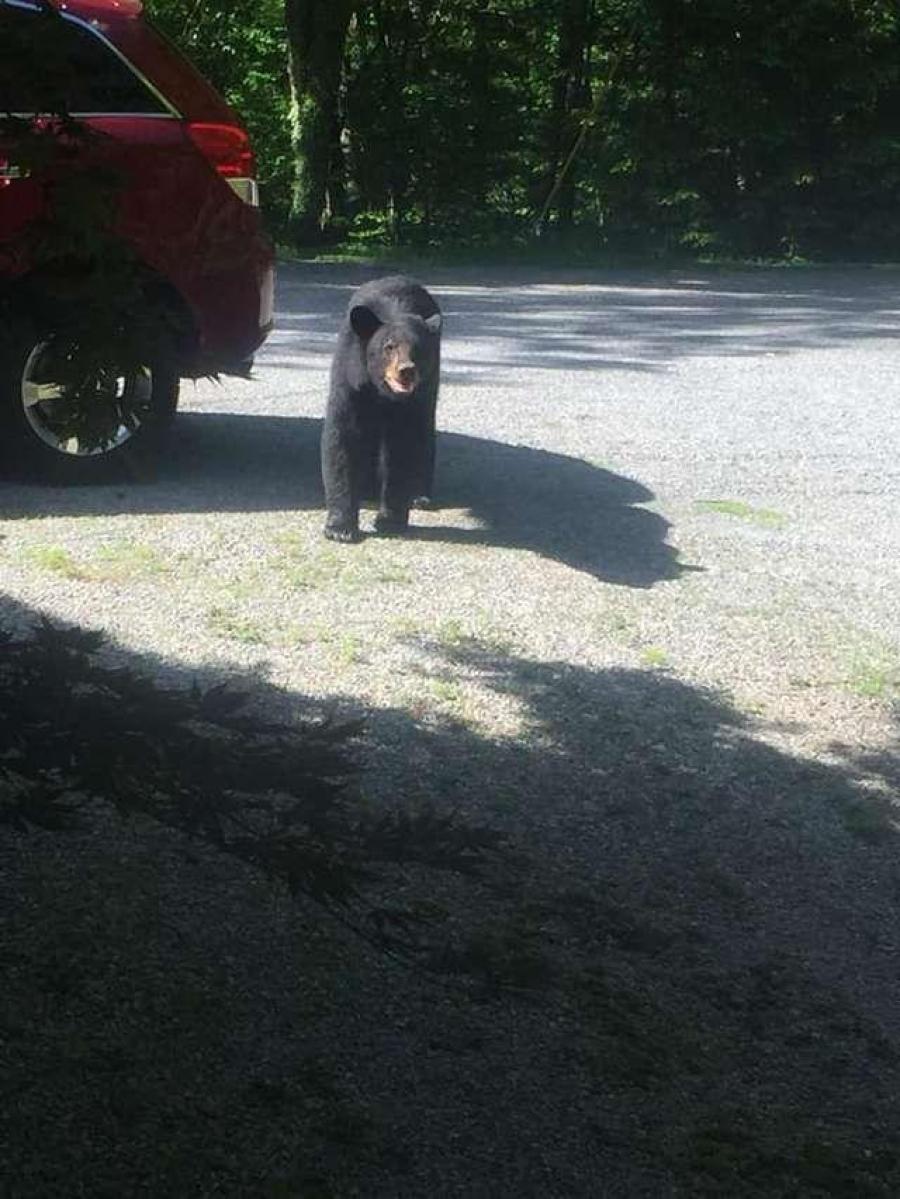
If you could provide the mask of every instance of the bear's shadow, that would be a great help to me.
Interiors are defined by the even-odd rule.
[[[442,541],[473,542],[509,548],[523,548],[608,582],[643,588],[666,579],[673,579],[691,568],[679,563],[676,549],[666,541],[670,523],[654,511],[638,506],[653,500],[653,494],[639,482],[566,455],[447,433],[439,435],[436,491],[440,507],[468,509],[483,527],[475,530],[428,524],[428,512],[413,515],[416,538]]]
[[[468,510],[481,527],[453,527],[428,512],[414,512],[412,536],[418,539],[526,549],[611,583],[644,588],[696,568],[679,563],[677,550],[667,543],[668,521],[641,505],[653,499],[652,492],[636,481],[564,455],[442,431],[438,440],[437,495],[439,508]],[[58,515],[142,512],[261,511],[324,508],[319,459],[320,420],[310,418],[182,412],[178,418],[171,445],[154,481],[86,488],[58,489],[7,481],[0,484],[0,516]]]

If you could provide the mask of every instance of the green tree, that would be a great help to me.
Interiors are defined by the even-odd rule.
[[[525,239],[539,213],[591,246],[762,254],[891,254],[900,251],[900,146],[894,114],[900,109],[900,15],[893,0],[736,0],[497,0],[236,0],[227,6],[184,0],[151,0],[153,12],[246,118],[259,151],[266,206],[283,223],[292,212],[295,235],[305,241],[329,226],[396,240]]]
[[[285,14],[288,39],[288,56],[291,90],[291,133],[295,157],[293,194],[291,212],[292,224],[298,238],[314,241],[343,210],[344,176],[340,139],[341,132],[339,106],[345,46],[355,0],[285,0]]]
[[[898,17],[893,5],[832,0],[805,0],[788,8],[774,0],[739,0],[726,7],[709,0],[637,0],[629,5],[632,30],[613,95],[591,150],[589,170],[610,237],[682,244],[748,253],[821,252],[900,245],[900,222],[896,219],[900,162],[900,144],[890,133],[898,101]],[[617,37],[612,5],[602,7],[599,39]]]
[[[290,207],[296,159],[290,137],[290,90],[283,0],[231,0],[226,4],[197,3],[193,0],[145,0],[153,23],[185,52],[203,74],[214,83],[248,127],[257,156],[263,208],[275,225],[283,224]]]
[[[537,0],[508,0],[502,5],[469,0],[373,0],[360,11],[347,44],[345,125],[355,206],[360,213],[387,213],[391,238],[469,237],[525,220],[534,186],[533,169],[540,132],[532,95],[533,64],[539,60],[545,23]]]

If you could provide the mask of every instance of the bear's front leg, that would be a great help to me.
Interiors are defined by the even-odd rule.
[[[340,513],[336,514],[329,512],[323,531],[326,539],[343,543],[354,543],[360,540],[360,534],[358,520]]]
[[[323,429],[321,448],[322,470],[327,512],[323,533],[327,539],[344,543],[356,542],[360,539],[359,524],[360,491],[359,482],[362,467],[363,441],[361,431],[345,412],[341,412],[338,405],[332,403],[327,411]]]
[[[398,404],[389,411],[383,428],[379,459],[380,473],[380,505],[373,527],[381,534],[402,534],[409,528],[409,515],[416,478],[420,471],[420,462],[423,450],[422,441],[422,428],[416,409]]]

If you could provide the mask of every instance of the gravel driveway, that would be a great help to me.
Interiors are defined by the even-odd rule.
[[[156,483],[67,491],[0,483],[2,615],[15,625],[38,611],[100,629],[166,679],[251,671],[263,703],[298,711],[324,704],[368,715],[368,800],[428,802],[503,829],[523,856],[528,889],[511,903],[503,945],[549,942],[577,983],[476,1005],[381,960],[219,863],[200,862],[191,874],[172,847],[137,837],[65,857],[39,840],[9,856],[11,893],[44,897],[28,920],[97,920],[108,903],[111,945],[159,921],[163,960],[217,988],[214,1043],[178,1020],[150,1070],[180,1118],[163,1131],[147,1114],[105,1117],[104,1133],[17,1146],[15,1195],[90,1194],[454,1196],[895,1195],[900,1192],[900,852],[896,807],[900,681],[900,404],[897,270],[616,273],[441,270],[424,279],[446,312],[436,512],[415,514],[416,536],[343,547],[324,542],[317,442],[333,338],[349,292],[374,270],[301,264],[281,268],[277,330],[258,360],[255,380],[186,385],[173,448]],[[75,1087],[83,1109],[98,1103],[94,1057]],[[273,1088],[250,1115],[241,1078]],[[30,1117],[40,1125],[48,1094],[39,1087]],[[68,1016],[44,1013],[69,1045]],[[193,1082],[179,1073],[196,1048]]]

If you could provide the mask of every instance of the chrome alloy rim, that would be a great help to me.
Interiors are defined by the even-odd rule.
[[[65,376],[77,372],[76,355],[62,353],[51,341],[42,341],[33,348],[21,371],[21,401],[26,421],[37,437],[57,453],[82,457],[103,455],[120,446],[135,435],[150,409],[153,385],[152,370],[146,365],[124,372],[109,364],[82,371],[77,384]]]

